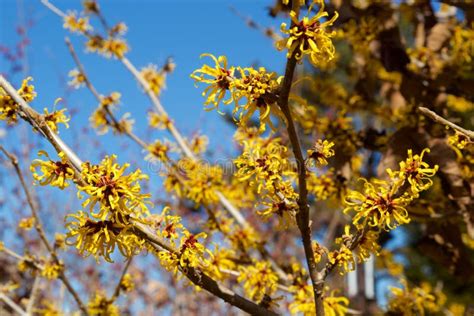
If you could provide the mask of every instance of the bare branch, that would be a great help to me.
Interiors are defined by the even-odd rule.
[[[430,118],[434,121],[441,124],[446,125],[462,134],[466,136],[472,141],[474,141],[474,131],[468,130],[461,127],[451,122],[425,107],[418,107],[418,108],[422,113]]]

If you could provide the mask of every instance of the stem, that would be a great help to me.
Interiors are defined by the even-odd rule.
[[[120,294],[121,286],[123,280],[130,266],[133,259],[133,255],[130,259],[127,260],[127,262],[124,267],[120,278],[116,286],[113,294],[111,298],[111,300],[112,302],[116,300]]]
[[[20,167],[16,156],[8,152],[4,147],[0,145],[0,150],[8,157],[12,164],[20,181],[22,188],[25,193],[32,215],[35,220],[35,228],[41,240],[55,262],[58,263],[60,262],[59,258],[54,249],[49,242],[46,236],[41,220],[39,216],[39,212],[31,194],[27,186]],[[78,294],[74,289],[63,271],[61,271],[59,275],[59,279],[63,282],[81,310],[85,315],[88,315],[88,312]]]
[[[0,300],[4,301],[7,305],[11,307],[15,312],[22,316],[24,316],[28,315],[23,309],[8,297],[2,293],[0,293]]]
[[[461,127],[451,122],[425,107],[418,107],[418,108],[422,113],[438,123],[446,125],[466,136],[472,141],[474,140],[474,131],[468,130]]]
[[[309,218],[309,207],[307,197],[308,194],[306,180],[306,171],[305,162],[296,130],[289,107],[288,101],[292,82],[297,61],[294,54],[287,61],[284,77],[280,91],[280,95],[278,103],[287,121],[287,129],[295,158],[297,162],[299,198],[298,203],[299,207],[299,211],[296,216],[297,224],[300,231],[310,277],[312,282],[315,302],[316,314],[319,316],[324,316],[324,310],[322,298],[322,294],[324,286],[324,281],[320,279],[317,270],[317,265],[314,256],[314,252],[312,246],[311,230]]]

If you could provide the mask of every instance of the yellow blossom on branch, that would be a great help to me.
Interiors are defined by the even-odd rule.
[[[316,162],[316,165],[323,166],[327,165],[328,163],[327,158],[333,157],[335,153],[332,147],[334,146],[334,142],[328,142],[330,141],[318,139],[311,149],[307,150],[308,160]]]
[[[307,15],[300,20],[297,19],[297,15],[295,11],[290,12],[292,24],[288,29],[286,23],[282,23],[281,28],[282,33],[286,34],[288,37],[278,41],[276,45],[279,50],[288,49],[287,56],[289,58],[293,56],[298,60],[302,59],[304,55],[309,55],[309,59],[312,64],[316,66],[329,61],[335,57],[335,49],[331,39],[335,33],[326,31],[326,28],[334,23],[338,16],[337,11],[330,20],[322,22],[320,20],[329,15],[324,9],[324,1],[320,0],[313,0],[311,5],[309,6]],[[310,15],[315,4],[319,5],[319,12],[314,16],[310,18]]]
[[[44,108],[44,119],[46,123],[51,130],[56,133],[58,132],[58,129],[57,125],[61,123],[62,124],[64,124],[68,129],[69,127],[68,121],[69,122],[71,117],[67,117],[64,112],[66,111],[66,109],[58,110],[59,111],[54,111],[50,113],[47,108]]]
[[[207,97],[205,103],[207,111],[218,108],[219,103],[225,98],[227,91],[231,91],[231,98],[222,102],[225,104],[230,104],[233,100],[232,92],[233,88],[233,76],[235,68],[233,67],[228,68],[227,58],[224,56],[220,56],[217,58],[211,54],[202,54],[201,57],[209,57],[214,61],[215,65],[214,67],[207,65],[205,65],[201,68],[194,71],[191,76],[196,82],[200,82],[210,85],[203,91],[202,95]]]
[[[276,94],[279,88],[282,78],[277,76],[275,72],[267,72],[265,68],[261,67],[257,70],[253,68],[239,68],[240,78],[234,80],[233,98],[235,102],[236,106],[233,111],[234,115],[238,115],[239,124],[244,125],[248,122],[257,110],[259,113],[260,131],[264,131],[267,123],[272,129],[276,129],[271,120],[270,113],[280,118],[284,117],[278,105],[276,104],[277,98]],[[244,104],[239,104],[242,99],[245,99]]]
[[[47,262],[42,269],[40,274],[44,277],[51,280],[57,279],[64,269],[64,265],[61,263],[57,263]]]
[[[267,262],[257,262],[253,265],[247,266],[240,266],[239,269],[240,274],[236,281],[243,282],[246,295],[253,300],[257,301],[261,301],[265,295],[271,296],[277,290],[278,278],[275,272],[271,269],[271,264]]]
[[[340,274],[342,275],[355,269],[355,262],[353,254],[351,250],[344,245],[342,245],[339,250],[334,250],[336,251],[329,252],[328,257],[330,263],[340,268]]]
[[[406,224],[410,222],[406,206],[409,202],[406,198],[400,197],[394,197],[400,187],[400,181],[392,186],[388,182],[380,180],[375,180],[371,183],[364,180],[364,194],[357,191],[349,191],[345,199],[346,207],[343,212],[346,213],[353,211],[357,212],[353,218],[353,222],[355,226],[361,228],[360,220],[364,220],[370,226],[388,230],[394,229],[401,224]]]
[[[18,119],[18,104],[14,101],[12,97],[5,92],[3,88],[0,87],[0,120],[6,120],[8,124],[15,124]],[[29,84],[29,81],[33,80],[32,77],[28,77],[23,80],[20,89],[17,90],[18,94],[28,103],[32,102],[36,96],[33,85]]]
[[[107,315],[110,316],[119,316],[120,312],[118,307],[114,305],[112,300],[107,299],[107,297],[100,292],[96,292],[93,298],[89,302],[87,306],[87,310],[90,315],[97,316]]]
[[[132,275],[128,273],[126,273],[123,277],[121,283],[120,282],[120,287],[123,291],[128,292],[130,292],[134,290],[135,286]]]
[[[85,33],[91,29],[91,27],[89,24],[89,18],[87,17],[77,17],[77,13],[75,12],[68,12],[68,13],[64,18],[64,22],[63,27],[73,32],[84,34]]]
[[[86,78],[83,73],[76,69],[72,69],[74,70],[69,71],[68,75],[71,79],[68,83],[68,84],[76,89],[77,89],[85,85],[86,79]]]
[[[153,112],[152,111],[149,115],[149,125],[154,128],[161,129],[165,129],[169,127],[172,123],[169,117],[165,114],[160,114]]]
[[[88,206],[92,216],[97,219],[104,220],[109,219],[121,223],[126,223],[129,221],[128,217],[131,216],[138,218],[148,214],[147,204],[152,204],[148,201],[150,194],[141,193],[140,180],[148,180],[148,176],[144,174],[138,169],[131,173],[125,175],[125,171],[129,166],[129,164],[119,165],[116,161],[116,155],[105,157],[99,165],[93,165],[87,162],[82,165],[82,170],[81,174],[85,183],[77,186],[79,190],[78,195],[81,199],[83,192],[87,195],[86,199],[81,206],[85,207]],[[94,212],[94,208],[98,204],[99,208],[98,212]]]
[[[117,246],[124,257],[129,257],[139,252],[144,245],[144,241],[137,236],[125,225],[107,220],[103,221],[92,221],[86,213],[80,211],[76,214],[71,214],[67,216],[66,228],[69,229],[65,239],[67,245],[76,247],[81,255],[86,257],[93,255],[97,261],[99,257],[103,257],[108,262],[113,262],[110,256]]]
[[[391,178],[396,180],[401,179],[408,181],[411,186],[411,190],[414,195],[417,196],[419,192],[426,190],[431,186],[432,186],[433,182],[431,179],[436,173],[438,169],[438,166],[430,167],[429,164],[423,161],[423,157],[425,152],[429,153],[431,151],[428,149],[424,149],[420,155],[413,155],[413,152],[410,148],[408,151],[408,158],[404,161],[400,162],[400,170],[394,172],[388,168],[387,172]]]
[[[30,169],[33,174],[33,178],[38,181],[40,185],[50,185],[58,187],[61,189],[63,189],[69,186],[69,181],[74,179],[74,171],[70,165],[66,156],[63,152],[59,152],[60,161],[52,161],[49,156],[45,151],[39,151],[39,156],[45,156],[50,161],[45,161],[38,159],[33,160]],[[42,175],[37,172],[38,167]]]
[[[156,65],[150,65],[142,69],[140,73],[143,78],[148,84],[149,88],[155,95],[159,96],[161,92],[165,87],[166,73],[162,71],[158,71]]]
[[[26,218],[22,218],[19,223],[18,226],[18,228],[26,230],[30,230],[34,227],[35,223],[36,222],[34,217],[28,217]]]

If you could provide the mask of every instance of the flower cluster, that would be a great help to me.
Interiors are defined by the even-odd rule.
[[[271,296],[277,289],[278,277],[275,272],[271,269],[271,264],[267,262],[262,262],[258,261],[253,265],[239,267],[240,276],[237,279],[238,282],[243,282],[246,295],[253,300],[257,301],[261,301],[265,295]]]
[[[90,30],[91,28],[88,17],[77,17],[77,12],[68,12],[68,13],[64,18],[64,22],[63,26],[64,28],[76,33],[84,34]]]
[[[282,119],[284,117],[276,103],[277,99],[277,92],[279,88],[282,77],[278,77],[276,73],[272,72],[267,72],[265,68],[261,67],[257,70],[253,68],[229,67],[225,56],[216,57],[210,54],[202,54],[213,59],[215,66],[204,65],[203,67],[194,71],[191,76],[196,82],[200,82],[210,85],[203,91],[203,96],[207,96],[205,104],[209,110],[218,108],[220,102],[227,104],[234,102],[235,106],[233,112],[234,118],[241,125],[245,125],[258,110],[259,115],[260,130],[264,131],[267,124],[274,129],[275,127],[271,120],[270,113]],[[229,98],[224,100],[228,92]]]
[[[388,305],[388,310],[393,313],[397,313],[401,315],[423,315],[427,312],[436,312],[440,309],[436,307],[445,303],[441,301],[437,301],[437,298],[432,291],[430,287],[421,288],[417,287],[410,288],[408,285],[406,280],[401,280],[403,288],[393,287],[391,289],[391,296]]]
[[[10,124],[15,124],[18,119],[18,104],[14,101],[12,97],[5,92],[3,88],[0,87],[0,120],[6,120]],[[28,83],[32,80],[32,77],[28,77],[23,80],[20,89],[17,90],[18,94],[28,103],[34,100],[36,96],[36,92],[34,90],[34,86]]]
[[[181,224],[181,219],[179,216],[169,215],[170,209],[166,206],[159,217],[150,217],[148,220],[152,225],[156,231],[157,235],[161,237],[169,243],[173,247],[177,247],[177,251],[163,250],[158,252],[157,255],[163,267],[176,274],[179,269],[196,268],[206,268],[209,264],[209,256],[212,256],[212,253],[206,249],[200,239],[206,239],[206,233],[192,234]]]
[[[290,293],[293,295],[293,300],[289,305],[290,312],[293,314],[301,314],[306,316],[315,315],[316,313],[314,301],[314,293],[312,287],[307,283],[308,276],[299,264],[293,264],[292,267],[293,273],[296,277],[293,282],[293,283],[289,288]],[[341,316],[346,314],[348,309],[349,301],[345,296],[335,296],[336,292],[332,291],[329,296],[324,296],[323,300],[324,310],[326,315],[337,316]]]
[[[175,192],[178,196],[187,198],[191,200],[197,205],[207,205],[215,203],[218,201],[218,197],[217,192],[222,190],[224,184],[223,179],[223,171],[221,167],[211,165],[203,162],[191,160],[187,158],[183,158],[176,162],[178,163],[163,174],[165,176],[164,185],[165,189],[170,192]]]
[[[256,206],[260,215],[265,219],[267,219],[276,214],[280,220],[280,224],[285,227],[294,222],[294,217],[298,208],[297,203],[298,195],[295,191],[292,184],[295,177],[295,172],[292,167],[288,158],[287,148],[281,144],[281,139],[272,137],[264,138],[257,137],[251,140],[243,141],[243,153],[233,161],[238,169],[235,175],[238,180],[247,182],[250,186],[255,188],[258,194],[262,196],[261,202],[257,202]]]
[[[84,183],[79,185],[78,197],[82,199],[82,192],[88,196],[81,206],[85,207],[88,206],[93,217],[102,221],[110,219],[114,222],[125,224],[129,222],[129,217],[131,216],[137,219],[148,214],[148,209],[147,205],[152,204],[148,201],[150,194],[141,193],[140,181],[148,179],[148,175],[143,174],[139,168],[130,174],[124,174],[130,164],[119,165],[116,161],[117,157],[114,155],[105,157],[99,165],[93,165],[87,162],[83,164],[81,173]],[[94,213],[95,205],[98,205],[98,212]]]
[[[130,227],[108,220],[96,221],[90,218],[87,213],[80,211],[76,214],[71,214],[67,216],[66,228],[69,230],[66,236],[66,244],[70,246],[74,246],[82,256],[86,257],[93,255],[97,261],[102,257],[108,262],[113,262],[111,255],[117,246],[123,256],[129,257],[138,253],[143,247],[144,241],[133,233]]]
[[[107,299],[105,295],[99,292],[96,292],[93,298],[88,302],[87,307],[87,311],[90,315],[97,316],[106,315],[115,316],[119,316],[120,314],[119,308],[115,305],[114,305],[112,300]]]
[[[300,61],[304,55],[309,55],[311,63],[316,66],[329,61],[335,57],[335,49],[331,39],[334,35],[334,32],[327,32],[327,27],[332,25],[338,16],[337,12],[330,20],[322,22],[320,20],[329,15],[324,9],[324,1],[320,0],[313,0],[309,7],[307,15],[302,18],[302,20],[298,20],[297,14],[294,10],[290,13],[292,24],[288,29],[286,23],[282,23],[281,28],[281,32],[289,36],[277,42],[277,47],[279,50],[288,49],[287,56],[289,58],[293,57]],[[313,17],[309,17],[315,4],[319,5],[319,12]]]

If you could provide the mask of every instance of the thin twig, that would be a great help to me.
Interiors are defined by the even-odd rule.
[[[20,315],[23,316],[27,316],[28,314],[17,304],[8,297],[2,293],[0,293],[0,300],[4,301],[8,306],[9,306],[16,312]]]
[[[36,204],[34,203],[32,195],[27,186],[20,167],[16,156],[8,152],[4,147],[0,145],[0,150],[8,157],[12,164],[20,181],[22,188],[25,193],[32,215],[35,220],[35,228],[41,240],[50,254],[53,259],[55,263],[59,263],[60,260],[54,249],[49,242],[44,231]],[[74,289],[62,269],[58,277],[65,285],[83,313],[87,315],[88,314],[87,310],[84,305],[78,294]]]
[[[30,296],[28,299],[28,303],[27,307],[26,312],[28,315],[33,315],[33,308],[34,308],[38,293],[39,293],[40,285],[41,278],[38,276],[36,276],[34,280]]]
[[[436,122],[448,126],[469,138],[472,141],[474,141],[474,131],[468,130],[461,127],[451,122],[425,107],[418,107],[418,108],[422,113],[430,118]]]
[[[111,299],[112,303],[113,302],[119,297],[122,284],[124,278],[132,262],[133,258],[133,256],[131,256],[127,261],[122,271],[121,277],[120,278],[116,286],[112,296]]]

